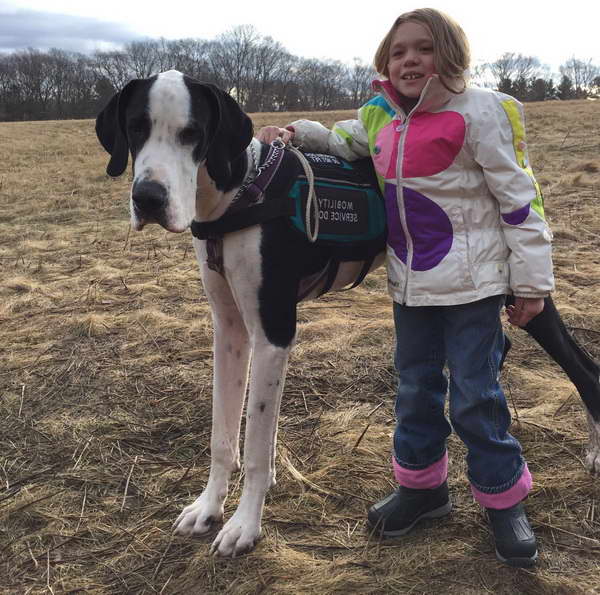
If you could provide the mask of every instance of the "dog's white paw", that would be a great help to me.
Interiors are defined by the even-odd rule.
[[[210,549],[210,554],[226,557],[235,557],[249,552],[254,548],[261,534],[261,529],[260,520],[246,514],[242,513],[238,509],[224,526],[217,536]]]
[[[182,536],[200,535],[208,532],[213,528],[215,524],[221,521],[224,513],[223,500],[211,497],[205,492],[191,504],[185,507],[173,525],[173,530],[175,534]]]
[[[587,471],[593,474],[600,474],[600,449],[597,448],[593,449],[588,449],[586,453],[585,464]]]
[[[600,474],[600,422],[594,420],[588,412],[587,419],[588,417],[589,435],[589,444],[586,452],[585,465],[586,469],[591,473]]]

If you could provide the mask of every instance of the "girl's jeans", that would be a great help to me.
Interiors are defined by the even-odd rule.
[[[499,365],[503,353],[504,337],[500,321],[500,311],[504,303],[503,294],[463,305],[410,307],[394,303],[394,316],[397,340],[395,361],[399,382],[395,408],[397,423],[394,438],[394,469],[396,478],[400,484],[410,488],[423,489],[435,488],[446,480],[447,472],[446,440],[453,427],[468,449],[467,461],[469,478],[474,498],[485,507],[502,509],[510,507],[522,500],[531,488],[531,477],[521,454],[520,444],[508,431],[511,420],[505,397],[498,381]],[[449,410],[452,427],[444,415],[444,404],[448,385],[450,402]],[[449,381],[443,369],[446,363],[449,371]]]

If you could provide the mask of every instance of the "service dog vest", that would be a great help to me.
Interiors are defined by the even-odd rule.
[[[361,272],[352,287],[362,282],[376,255],[385,250],[386,226],[384,202],[378,188],[374,167],[370,158],[350,162],[334,156],[314,153],[304,154],[312,170],[319,216],[319,229],[316,244],[328,247],[332,255],[328,266],[327,279],[322,293],[327,292],[333,284],[340,262],[361,261],[365,263]],[[192,222],[192,233],[197,239],[216,240],[225,234],[281,217],[286,218],[294,232],[306,236],[306,212],[309,189],[309,182],[297,157],[286,150],[281,164],[261,196],[249,199],[242,194],[219,219],[209,222]],[[269,145],[262,145],[260,163],[264,163],[269,149]],[[311,212],[310,229],[315,227],[314,212]]]
[[[385,213],[384,204],[379,192],[372,162],[369,158],[351,162],[330,155],[311,153],[303,153],[313,170],[315,191],[317,199],[319,216],[319,230],[317,242],[337,247],[350,246],[358,243],[364,245],[373,242],[380,248],[379,241],[385,237]],[[294,204],[294,210],[290,219],[295,229],[306,235],[305,218],[309,188],[309,182],[304,174],[300,173],[287,194]]]

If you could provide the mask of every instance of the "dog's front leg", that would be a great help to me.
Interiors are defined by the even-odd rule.
[[[253,548],[261,533],[261,520],[266,494],[274,479],[275,438],[285,375],[290,349],[274,346],[264,338],[257,344],[253,345],[253,353],[244,447],[244,465],[245,477],[243,490],[237,510],[224,526],[213,543],[211,551],[222,556],[234,556],[247,552]]]
[[[213,422],[211,438],[211,465],[208,482],[202,494],[190,505],[184,508],[174,525],[175,533],[181,535],[203,534],[209,531],[215,523],[222,520],[230,476],[233,471],[239,470],[240,463],[239,450],[239,434],[241,417],[247,383],[250,350],[247,331],[230,290],[221,276],[203,269],[203,279],[206,292],[213,314],[214,338],[213,408]]]

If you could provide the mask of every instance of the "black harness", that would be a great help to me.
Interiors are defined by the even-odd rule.
[[[285,201],[265,200],[265,193],[273,181],[283,161],[290,162],[291,155],[285,153],[283,142],[267,145],[262,145],[257,175],[246,184],[242,186],[224,214],[216,220],[205,222],[192,221],[191,228],[192,235],[198,239],[207,240],[207,264],[210,269],[223,274],[223,262],[222,241],[225,234],[247,228],[282,216],[291,214],[290,208]]]

